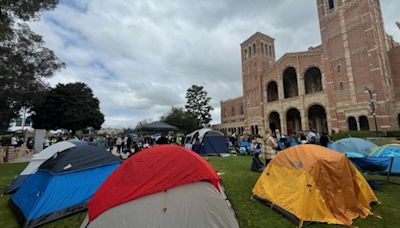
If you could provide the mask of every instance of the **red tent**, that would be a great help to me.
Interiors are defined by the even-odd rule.
[[[202,181],[209,181],[219,192],[219,178],[215,170],[202,157],[191,151],[175,145],[161,145],[146,149],[128,159],[108,178],[98,190],[88,204],[89,222],[93,221],[97,217],[104,212],[117,206],[133,200],[159,192],[162,192],[175,187],[191,183]]]

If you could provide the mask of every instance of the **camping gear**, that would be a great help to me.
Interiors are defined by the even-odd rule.
[[[110,176],[98,190],[88,204],[88,215],[81,227],[212,227],[239,227],[234,214],[219,183],[219,178],[216,172],[202,157],[191,151],[175,145],[161,145],[143,150],[126,161]]]
[[[204,129],[200,129],[193,132],[186,137],[186,142],[185,148],[189,149],[203,156],[218,155],[222,153],[229,153],[229,148],[227,144],[224,136],[221,132],[214,130],[206,128]]]
[[[377,146],[377,145],[367,140],[359,138],[344,138],[339,140],[338,140],[333,143],[329,145],[329,148],[343,153],[350,153],[348,152],[363,154],[364,156],[368,156]]]
[[[289,148],[280,152],[268,165],[261,175],[253,189],[253,193],[255,197],[265,202],[282,213],[292,221],[301,226],[305,222],[319,222],[333,224],[351,225],[354,218],[361,217],[363,218],[372,213],[370,203],[378,201],[375,195],[361,174],[343,154],[331,150],[327,148],[316,145],[305,144]]]
[[[384,145],[377,148],[368,156],[373,157],[391,157],[393,161],[391,170],[389,170],[390,166],[384,171],[389,173],[389,171],[393,174],[400,174],[400,144],[386,144],[388,145]]]
[[[31,161],[28,165],[12,183],[5,189],[4,194],[9,194],[13,193],[27,180],[29,176],[36,172],[40,165],[53,156],[54,154],[63,152],[70,148],[76,147],[76,144],[80,142],[72,141],[61,141],[46,148],[39,153],[34,155],[32,160]]]
[[[86,209],[86,204],[102,183],[120,164],[120,159],[104,149],[90,144],[86,142],[74,142],[75,146],[61,152],[58,152],[41,164],[37,171],[29,177],[13,196],[10,201],[10,205],[16,212],[23,227],[35,227],[60,218]]]

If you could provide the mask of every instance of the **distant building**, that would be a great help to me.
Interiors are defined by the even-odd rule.
[[[253,35],[241,44],[243,96],[221,102],[221,124],[214,127],[226,134],[243,133],[263,135],[266,128],[273,130],[277,129],[288,134],[311,129],[323,132],[354,130],[375,130],[374,120],[370,102],[370,97],[366,87],[373,91],[375,104],[378,130],[387,130],[400,128],[400,46],[385,32],[379,0],[317,0],[318,13],[322,44],[316,47],[312,47],[304,51],[285,54],[276,61],[274,38],[258,32]]]
[[[25,118],[25,121],[23,118],[19,118],[15,119],[10,123],[10,127],[9,127],[8,131],[13,132],[22,132],[22,130],[27,131],[33,131],[32,124],[32,120],[29,116],[28,118]]]

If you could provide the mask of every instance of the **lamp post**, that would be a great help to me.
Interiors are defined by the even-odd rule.
[[[373,95],[371,89],[369,89],[366,85],[365,88],[365,92],[368,92],[370,97],[370,104],[372,111],[372,112],[374,119],[375,126],[376,132],[376,136],[380,135],[378,133],[378,127],[376,117],[376,110],[375,103],[373,99]]]

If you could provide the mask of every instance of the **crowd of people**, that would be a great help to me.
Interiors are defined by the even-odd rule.
[[[320,134],[315,130],[311,130],[308,132],[300,132],[291,136],[285,134],[281,134],[278,130],[273,132],[269,129],[267,129],[264,136],[262,137],[258,135],[254,136],[249,135],[245,135],[237,139],[236,135],[232,134],[229,138],[230,147],[242,155],[248,154],[253,155],[253,160],[252,167],[258,171],[262,171],[263,168],[266,167],[271,160],[279,151],[295,145],[302,144],[317,144],[322,146],[327,147],[330,141],[328,134],[324,133]],[[260,160],[260,156],[263,156],[265,159],[265,164]]]

